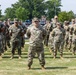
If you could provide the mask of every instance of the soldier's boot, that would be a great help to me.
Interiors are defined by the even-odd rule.
[[[56,59],[56,56],[54,56],[53,59]]]
[[[32,69],[31,68],[31,66],[28,66],[28,70]]]
[[[11,55],[10,59],[13,59],[14,55]]]
[[[40,67],[42,68],[40,69],[45,70],[45,67],[43,66]]]
[[[60,55],[60,59],[64,59],[62,55]]]
[[[53,54],[54,53],[54,49],[52,47],[51,49],[49,48],[50,53]]]
[[[72,55],[75,55],[75,51],[74,49]]]
[[[2,55],[0,53],[0,59],[2,59]]]
[[[19,55],[19,59],[21,59],[21,55]]]

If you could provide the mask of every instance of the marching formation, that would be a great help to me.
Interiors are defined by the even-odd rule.
[[[73,18],[70,23],[69,21],[64,21],[64,23],[59,22],[58,20],[58,16],[56,16],[50,21],[45,19],[45,18],[41,20],[37,19],[39,18],[34,17],[32,20],[32,24],[27,27],[25,26],[27,25],[23,25],[21,20],[20,22],[16,17],[14,20],[14,24],[10,25],[10,19],[9,19],[5,21],[4,22],[0,21],[0,59],[2,58],[2,54],[6,51],[7,51],[7,45],[10,49],[11,47],[11,58],[9,59],[13,59],[13,58],[15,54],[15,50],[18,49],[19,60],[20,58],[21,60],[21,49],[24,48],[25,45],[26,47],[24,35],[26,34],[29,39],[28,57],[28,69],[31,69],[31,66],[33,62],[33,59],[37,53],[39,61],[39,62],[41,66],[42,69],[45,69],[45,63],[44,46],[47,46],[52,54],[53,54],[54,59],[56,58],[58,50],[60,53],[60,58],[63,59],[63,51],[66,50],[70,50],[68,51],[72,52],[73,55],[75,55],[76,47],[76,20],[74,19]],[[43,23],[40,22],[43,21]]]

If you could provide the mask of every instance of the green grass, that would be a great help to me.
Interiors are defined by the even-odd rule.
[[[45,70],[41,70],[41,67],[37,58],[37,55],[35,59],[34,57],[32,68],[31,70],[27,70],[27,61],[28,63],[27,59],[27,55],[28,45],[25,45],[25,50],[22,50],[22,59],[19,60],[18,57],[17,52],[16,50],[16,54],[14,58],[15,59],[10,60],[11,53],[10,49],[6,52],[4,53],[3,58],[4,59],[0,60],[0,75],[76,75],[76,54],[74,57],[71,52],[69,52],[65,51],[64,54],[64,59],[63,60],[59,58],[60,54],[59,56],[59,52],[56,59],[53,59],[53,55],[51,55],[48,49],[49,48],[45,48],[45,60],[46,62],[45,67],[46,69]]]

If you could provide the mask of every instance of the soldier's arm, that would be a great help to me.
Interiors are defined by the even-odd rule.
[[[12,26],[10,26],[8,30],[9,30],[9,35],[12,36]]]
[[[27,37],[30,38],[31,34],[29,27],[26,32]]]
[[[27,29],[28,28],[24,27],[24,35],[26,33]]]
[[[42,34],[43,38],[44,39],[45,39],[47,34],[46,30],[44,28],[43,31],[43,36]]]

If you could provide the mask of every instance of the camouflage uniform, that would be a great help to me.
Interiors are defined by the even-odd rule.
[[[10,49],[10,39],[9,30],[9,26],[8,25],[4,25],[3,29],[4,28],[3,36],[4,34],[4,47],[6,51],[7,49],[7,45]]]
[[[32,28],[28,28],[26,33],[29,38],[29,43],[30,41],[28,52],[28,67],[30,67],[31,66],[33,62],[33,58],[35,54],[36,53],[37,53],[39,60],[41,66],[44,66],[45,65],[44,52],[43,43],[42,43],[45,37],[46,33],[44,29],[43,30],[41,26],[40,25],[37,29],[35,26],[30,27]]]
[[[11,36],[11,41],[12,53],[12,57],[13,59],[13,55],[15,54],[15,50],[17,47],[18,51],[18,55],[21,56],[21,37],[23,33],[21,26],[18,25],[17,27],[13,24],[11,27],[10,25],[9,32]]]
[[[3,25],[4,24],[0,23],[0,60],[2,57],[1,58],[2,53],[4,53],[3,41],[4,36],[3,35]]]
[[[73,32],[72,43],[72,51],[75,56],[76,46],[76,23],[73,28],[74,28]]]
[[[52,37],[53,35],[54,40],[53,44],[54,52],[54,58],[55,58],[57,54],[57,50],[61,51],[60,52],[60,56],[62,57],[63,56],[63,52],[64,40],[65,34],[65,30],[62,28],[58,29],[60,28],[56,28],[52,30],[54,31],[51,32]]]
[[[22,36],[21,37],[21,46],[24,47],[25,41],[24,35]],[[27,29],[23,24],[20,25],[22,28],[25,35]]]
[[[66,49],[69,43],[69,26],[64,26],[65,32],[65,41],[64,48]]]
[[[48,46],[49,36],[49,35],[52,30],[52,26],[49,22],[49,24],[46,24],[44,27],[44,28],[46,31],[47,32],[46,37],[44,41],[44,43],[47,47]]]
[[[69,25],[69,49],[70,51],[72,47],[72,43],[73,33],[74,28],[72,27],[75,25]]]

